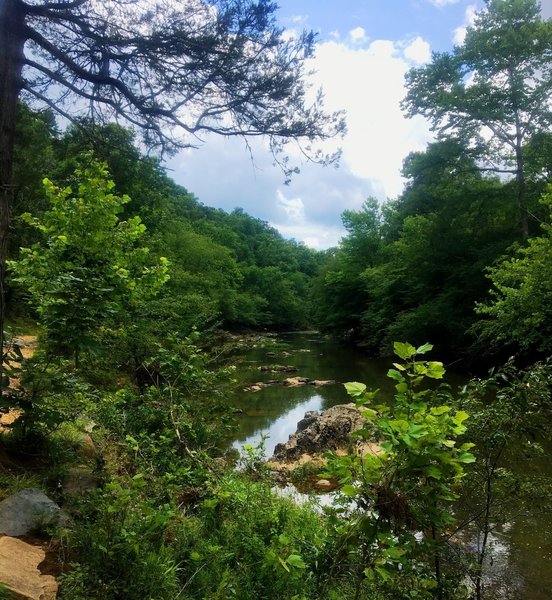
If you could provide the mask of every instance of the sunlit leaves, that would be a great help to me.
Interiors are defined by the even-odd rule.
[[[411,529],[440,531],[454,520],[450,505],[457,497],[456,487],[464,475],[464,465],[474,462],[475,458],[469,450],[474,445],[467,443],[457,446],[457,438],[467,430],[463,424],[468,417],[468,413],[454,408],[454,400],[447,388],[437,389],[419,389],[425,378],[441,379],[445,372],[442,362],[418,360],[418,355],[432,351],[432,344],[424,344],[416,348],[409,343],[395,342],[394,351],[402,361],[393,364],[387,375],[396,382],[397,395],[388,406],[375,405],[365,386],[357,382],[345,384],[348,393],[355,401],[368,423],[354,435],[366,443],[377,443],[378,450],[364,455],[350,454],[343,456],[331,455],[327,472],[339,481],[344,499],[365,508],[367,512],[351,523],[345,544],[364,543],[370,548],[368,559],[371,566],[364,573],[367,578],[388,582],[398,577],[397,562],[408,570],[423,552],[425,541],[414,539]],[[428,581],[432,587],[437,582],[430,577]]]
[[[21,219],[40,232],[42,239],[31,247],[21,249],[20,258],[9,265],[15,280],[29,294],[47,332],[48,340],[59,349],[73,352],[77,363],[80,350],[95,348],[99,332],[104,326],[117,326],[117,317],[135,303],[155,296],[168,277],[168,260],[151,257],[148,248],[141,243],[146,229],[137,216],[123,221],[118,216],[130,198],[115,195],[105,166],[93,161],[90,156],[84,156],[83,165],[74,172],[75,185],[59,188],[46,178],[44,184],[50,207],[40,218],[25,213]]]

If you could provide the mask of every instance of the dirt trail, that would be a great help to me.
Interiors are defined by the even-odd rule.
[[[24,359],[28,359],[32,357],[37,347],[37,337],[33,335],[20,335],[11,339],[9,343],[13,346],[18,346]],[[6,430],[6,427],[12,424],[21,416],[22,412],[18,409],[14,409],[10,408],[5,412],[0,413],[0,432]],[[17,390],[20,386],[20,377],[10,377],[9,390]]]

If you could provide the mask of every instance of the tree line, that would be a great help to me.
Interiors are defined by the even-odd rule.
[[[317,320],[325,330],[348,335],[372,352],[388,354],[394,339],[406,339],[419,343],[431,338],[445,355],[479,357],[483,353],[546,353],[550,347],[549,313],[552,300],[550,293],[550,199],[547,186],[550,180],[552,23],[541,18],[539,4],[533,0],[492,0],[478,14],[463,43],[450,52],[434,53],[428,65],[412,69],[406,77],[407,91],[403,106],[408,115],[425,115],[436,133],[436,140],[423,151],[410,154],[404,161],[405,190],[399,197],[382,205],[370,198],[359,211],[347,211],[342,218],[348,233],[337,250],[330,251],[315,284]]]

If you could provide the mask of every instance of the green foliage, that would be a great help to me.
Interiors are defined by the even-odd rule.
[[[148,248],[140,244],[146,229],[137,216],[122,222],[117,217],[128,198],[112,194],[113,185],[104,166],[92,161],[88,165],[76,170],[74,187],[58,188],[47,179],[43,182],[51,206],[40,219],[25,212],[22,218],[42,234],[42,240],[29,248],[22,248],[20,258],[10,262],[10,268],[17,283],[26,289],[46,331],[47,344],[53,347],[74,353],[77,364],[81,350],[93,348],[97,344],[99,330],[114,323],[121,314],[138,299],[154,295],[167,278],[166,259],[148,259]]]
[[[240,598],[253,600],[259,598],[275,599],[296,597],[316,598],[316,580],[314,574],[327,533],[320,518],[308,507],[297,506],[292,501],[275,496],[266,483],[253,484],[234,475],[226,477],[212,491],[212,495],[201,504],[196,518],[189,521],[189,526],[178,533],[177,542],[183,569],[188,575],[187,590],[190,598]]]
[[[103,492],[90,499],[87,508],[88,513],[78,525],[70,538],[69,549],[73,558],[72,570],[63,579],[61,598],[73,600],[92,597],[102,599],[122,597],[130,599],[151,598],[171,600],[176,597],[179,589],[178,574],[179,569],[172,551],[164,539],[165,532],[178,517],[170,505],[161,505],[145,498],[143,492],[146,483],[141,475],[136,475],[123,485],[118,482],[109,483]]]
[[[405,338],[421,344],[427,335],[435,340],[441,353],[457,356],[466,351],[472,340],[467,331],[477,318],[473,311],[474,303],[484,297],[487,289],[484,269],[498,258],[516,238],[515,226],[516,214],[515,200],[506,186],[495,180],[482,178],[473,160],[463,155],[460,145],[447,142],[432,144],[426,152],[413,154],[406,160],[404,171],[410,181],[401,197],[381,208],[367,204],[361,211],[344,215],[346,222],[356,223],[340,247],[327,261],[314,285],[317,322],[324,328],[341,335],[351,329],[356,340],[370,351],[387,355],[392,352],[392,339]]]
[[[542,198],[542,203],[549,212],[548,220],[541,225],[543,232],[541,236],[530,239],[525,247],[517,248],[514,256],[505,258],[496,265],[488,270],[488,277],[494,286],[490,291],[491,298],[489,302],[479,304],[476,309],[477,313],[485,318],[474,326],[474,330],[478,332],[485,341],[496,347],[505,344],[519,348],[525,351],[533,349],[543,353],[549,353],[552,349],[552,227],[549,214],[552,209],[552,189]]]
[[[442,363],[417,358],[433,349],[432,345],[425,344],[417,348],[407,343],[396,342],[394,346],[395,354],[401,359],[387,375],[395,381],[396,394],[392,404],[376,404],[376,392],[369,392],[363,384],[355,382],[346,384],[347,393],[355,400],[367,424],[355,434],[359,441],[359,451],[342,457],[331,453],[328,474],[338,480],[344,504],[349,506],[347,523],[335,521],[336,532],[340,537],[339,551],[332,570],[338,573],[349,566],[354,572],[360,587],[365,578],[394,590],[397,597],[432,597],[437,587],[441,596],[446,592],[450,598],[461,597],[461,589],[454,595],[453,590],[458,584],[453,578],[449,582],[445,569],[445,529],[453,523],[452,503],[458,498],[457,489],[464,476],[466,465],[474,461],[471,443],[457,444],[457,439],[465,433],[467,413],[453,408],[453,399],[448,387],[422,389],[425,378],[441,380],[445,372]],[[365,443],[377,444],[377,449],[364,450]],[[424,532],[422,537],[416,537],[414,531]],[[432,574],[432,561],[436,569]]]
[[[343,223],[349,234],[342,241],[341,249],[336,253],[328,252],[319,274],[314,283],[314,293],[316,300],[314,311],[314,317],[318,325],[340,335],[346,334],[350,337],[359,334],[361,317],[368,301],[368,291],[362,279],[363,271],[376,263],[382,244],[385,225],[384,216],[375,198],[369,198],[360,211],[347,211],[342,215]]]
[[[72,422],[82,415],[87,413],[93,408],[98,397],[98,392],[86,381],[70,368],[70,364],[67,360],[59,359],[54,360],[42,351],[37,351],[34,356],[25,363],[22,378],[23,387],[8,395],[7,400],[9,405],[16,406],[23,411],[22,415],[15,423],[13,427],[16,434],[20,431],[24,438],[30,432],[44,436],[54,432],[61,425],[67,421]]]
[[[468,28],[464,41],[450,52],[435,53],[430,64],[410,70],[407,76],[408,92],[403,105],[410,117],[419,114],[429,119],[435,129],[444,137],[456,136],[475,149],[490,171],[511,173],[515,177],[521,228],[524,239],[529,235],[528,205],[525,182],[525,167],[522,147],[533,135],[546,132],[552,123],[546,100],[552,90],[551,66],[550,57],[552,50],[552,21],[543,21],[538,0],[490,0],[484,9],[476,14],[473,25]]]

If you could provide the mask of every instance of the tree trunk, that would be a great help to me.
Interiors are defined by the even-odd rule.
[[[4,324],[5,318],[5,288],[4,290],[10,209],[14,191],[13,180],[13,160],[17,104],[22,85],[23,50],[25,42],[25,15],[24,4],[19,0],[0,0],[0,358],[0,393],[3,389]]]
[[[517,111],[515,117],[516,123],[516,139],[515,148],[516,170],[517,190],[519,214],[521,234],[524,241],[528,239],[529,235],[528,218],[528,211],[526,193],[525,173],[524,168],[524,162],[522,150],[522,146],[523,138],[521,130],[521,124]]]
[[[518,188],[518,201],[520,224],[522,238],[524,241],[528,239],[529,235],[528,216],[528,211],[526,193],[526,185],[525,181],[523,159],[521,151],[521,148],[516,148],[517,171],[516,176]]]

